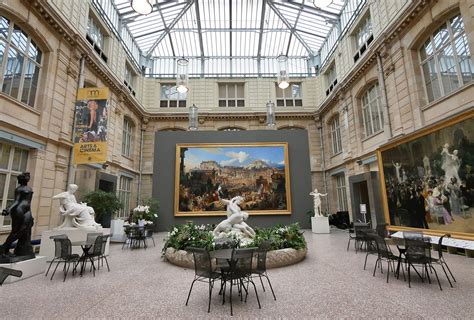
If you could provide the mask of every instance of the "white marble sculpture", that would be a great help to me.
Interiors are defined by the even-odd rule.
[[[317,188],[315,188],[309,195],[313,196],[314,206],[315,217],[320,217],[322,216],[321,205],[322,201],[321,200],[321,196],[327,196],[327,194],[325,194],[319,193]]]
[[[66,192],[63,192],[53,196],[53,199],[59,199],[60,203],[60,215],[64,217],[64,222],[56,229],[71,228],[76,228],[86,230],[95,230],[100,229],[103,227],[94,221],[94,209],[86,204],[84,203],[77,203],[74,193],[78,190],[78,186],[74,184],[70,184]]]
[[[255,231],[249,226],[245,222],[249,216],[247,212],[241,210],[239,206],[244,200],[242,196],[237,196],[229,200],[227,199],[223,199],[220,197],[221,193],[221,187],[219,187],[218,192],[219,197],[220,201],[227,205],[227,218],[219,223],[213,231],[214,238],[218,238],[234,236],[244,242],[249,241],[255,236]]]

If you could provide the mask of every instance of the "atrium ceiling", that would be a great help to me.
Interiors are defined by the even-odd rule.
[[[118,15],[118,21],[131,37],[141,56],[153,61],[152,72],[163,77],[172,76],[176,73],[175,60],[184,57],[190,61],[190,76],[242,76],[253,75],[274,76],[278,69],[276,57],[282,54],[288,56],[288,67],[290,74],[306,76],[314,74],[315,59],[321,59],[321,49],[327,42],[328,37],[341,31],[341,16],[344,9],[350,9],[351,13],[355,13],[360,4],[366,1],[356,0],[335,0],[329,1],[309,0],[151,0],[153,11],[147,15],[140,15],[132,9],[130,0],[93,0],[94,5],[101,7],[110,2]],[[330,2],[323,7],[321,2]]]

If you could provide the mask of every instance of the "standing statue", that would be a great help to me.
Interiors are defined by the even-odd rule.
[[[226,237],[230,233],[232,233],[241,239],[252,239],[255,235],[255,231],[249,226],[244,221],[248,219],[249,215],[247,212],[241,210],[239,206],[244,200],[242,196],[237,196],[229,200],[221,198],[221,187],[219,186],[217,192],[220,201],[227,205],[227,218],[219,223],[213,231],[214,238]]]
[[[449,151],[449,144],[446,143],[443,147],[441,154],[441,160],[442,162],[441,167],[445,172],[444,184],[445,186],[450,182],[452,178],[456,178],[457,181],[461,181],[460,177],[458,172],[460,167],[460,160],[458,156],[458,150],[454,150],[452,154]]]
[[[396,175],[398,183],[402,183],[403,181],[400,170],[401,168],[401,164],[398,162],[394,162],[392,161],[394,168],[395,166]]]
[[[431,172],[430,160],[426,154],[423,158],[423,164],[425,176],[429,178],[432,175]]]
[[[0,248],[0,262],[12,262],[26,260],[36,258],[31,243],[31,229],[34,223],[31,211],[31,203],[33,195],[33,189],[27,185],[30,179],[30,172],[25,172],[17,176],[18,186],[15,190],[14,197],[15,195],[14,201],[10,206],[2,211],[2,215],[6,216],[10,214],[12,223],[11,231],[4,244]],[[17,241],[13,256],[10,254],[9,249],[11,245],[14,241]]]
[[[53,196],[53,199],[59,199],[60,203],[60,215],[64,216],[64,222],[56,229],[69,228],[77,228],[87,230],[94,230],[102,228],[101,224],[96,223],[94,219],[94,209],[86,204],[84,203],[78,203],[74,194],[77,190],[78,186],[74,184],[70,184],[66,192],[63,192]]]
[[[321,209],[321,205],[322,201],[321,200],[321,196],[327,196],[327,194],[325,194],[319,193],[317,188],[315,188],[309,195],[313,196],[314,202],[314,207],[315,217],[320,217],[322,216]]]

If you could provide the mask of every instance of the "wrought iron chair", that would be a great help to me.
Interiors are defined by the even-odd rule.
[[[369,236],[374,242],[377,249],[377,253],[378,257],[375,263],[373,274],[375,276],[377,265],[379,265],[383,274],[382,261],[387,261],[387,283],[388,283],[390,271],[390,267],[396,275],[396,271],[394,263],[397,262],[398,264],[402,263],[402,258],[397,256],[392,253],[390,249],[386,243],[384,238],[376,234],[369,234]],[[404,277],[405,278],[404,270],[402,269]]]
[[[269,278],[266,269],[266,259],[267,253],[270,249],[272,244],[272,240],[264,240],[259,246],[256,252],[257,254],[257,261],[256,268],[252,268],[252,274],[257,275],[259,278],[264,292],[265,292],[265,288],[262,280],[262,276],[266,278],[267,280],[273,295],[275,301],[276,297]]]
[[[231,317],[233,314],[232,293],[234,284],[238,285],[239,294],[242,302],[243,290],[246,292],[245,303],[247,300],[249,284],[252,283],[256,295],[259,308],[261,309],[261,305],[259,299],[255,284],[252,279],[252,262],[254,251],[258,248],[243,248],[241,249],[234,249],[232,253],[232,258],[230,264],[229,272],[225,273],[223,277],[224,285],[223,304],[225,301],[225,291],[226,283],[230,281],[230,291],[229,296],[231,308]],[[245,288],[245,284],[247,285]]]
[[[360,248],[364,244],[366,244],[369,239],[364,235],[360,233],[360,230],[365,230],[370,229],[370,223],[356,223],[358,222],[354,223],[353,231],[352,233],[350,229],[349,232],[349,238],[347,246],[347,250],[349,250],[349,246],[352,239],[354,242],[355,251],[357,254],[358,248],[359,241],[361,243]]]
[[[221,275],[220,273],[213,271],[212,267],[211,258],[209,253],[206,249],[200,248],[187,248],[187,252],[192,252],[194,260],[195,270],[195,275],[191,285],[185,305],[187,306],[189,301],[190,296],[193,286],[196,281],[208,283],[209,289],[209,295],[208,312],[210,312],[212,290],[214,286],[214,281],[220,279]]]
[[[11,268],[0,267],[0,286],[2,285],[8,276],[22,277],[22,271],[20,270],[11,269]]]
[[[436,270],[432,265],[433,261],[431,254],[431,245],[428,238],[416,239],[405,238],[405,242],[406,250],[405,254],[408,267],[408,281],[410,289],[411,287],[411,275],[410,271],[412,267],[424,283],[424,278],[423,273],[425,274],[430,284],[431,280],[429,275],[428,268],[434,272],[441,291],[442,289]],[[416,270],[415,265],[419,265],[422,266],[422,275]]]
[[[54,238],[55,244],[55,252],[61,252],[57,260],[57,264],[51,277],[51,281],[52,280],[57,269],[60,263],[64,261],[63,273],[64,271],[64,276],[63,283],[67,276],[71,263],[77,263],[80,258],[78,254],[72,254],[72,250],[71,241],[67,238]],[[75,271],[75,268],[73,268],[73,275]],[[67,263],[67,269],[65,268]]]
[[[49,266],[45,275],[46,276],[47,276],[51,267],[53,263],[56,259],[60,259],[61,251],[61,247],[55,245],[55,253],[53,258]],[[67,239],[68,237],[68,236],[64,234],[60,234],[60,235],[49,236],[51,237],[48,237],[54,241],[54,239],[59,238]]]
[[[456,282],[456,280],[453,275],[450,269],[443,256],[442,246],[443,238],[448,237],[446,238],[450,238],[452,236],[450,234],[446,234],[439,238],[437,249],[438,253],[438,259],[432,258],[432,262],[441,265],[442,268],[446,276],[451,287],[453,287],[452,283],[449,276],[448,275],[444,267],[445,265],[454,282]]]

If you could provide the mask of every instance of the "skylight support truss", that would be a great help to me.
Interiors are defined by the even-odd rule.
[[[299,35],[288,21],[281,13],[277,7],[269,0],[265,0],[265,2],[281,20],[287,27],[290,31],[300,42],[308,52],[308,55],[314,55],[314,53],[310,46],[309,46],[303,38]]]
[[[150,57],[154,50],[163,39],[168,35],[169,35],[170,31],[174,26],[188,10],[194,3],[194,0],[190,0],[184,7],[181,11],[173,20],[168,27],[168,29],[161,34],[156,41],[155,41],[146,54],[147,57]]]
[[[261,17],[259,33],[258,47],[257,54],[257,72],[259,77],[261,77],[261,53],[263,36],[264,26],[265,15],[266,7],[265,2],[262,6]]]
[[[199,44],[201,55],[201,76],[203,79],[204,75],[204,65],[205,67],[204,58],[205,54],[202,34],[202,30],[200,13],[198,0],[195,0],[195,9],[197,21],[197,25],[199,40]]]

